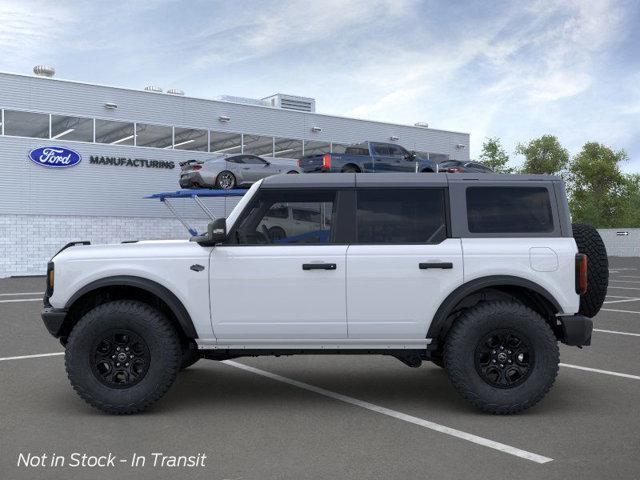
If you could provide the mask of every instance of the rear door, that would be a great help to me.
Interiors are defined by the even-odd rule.
[[[358,188],[357,193],[356,242],[349,246],[347,254],[347,313],[349,337],[361,339],[402,339],[413,340],[424,339],[433,316],[446,296],[462,283],[463,271],[461,241],[448,236],[446,189],[443,185],[429,188]]]

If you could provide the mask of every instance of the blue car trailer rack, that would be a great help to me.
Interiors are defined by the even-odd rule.
[[[171,201],[172,199],[189,198],[193,200],[205,214],[209,217],[212,222],[216,218],[208,207],[202,202],[201,198],[222,197],[239,197],[244,195],[248,191],[244,189],[216,190],[206,189],[184,189],[172,192],[162,192],[143,197],[149,199],[159,199],[169,210],[184,226],[193,237],[199,235],[197,231],[193,228],[187,222],[177,211]]]

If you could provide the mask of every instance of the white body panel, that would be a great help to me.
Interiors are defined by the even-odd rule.
[[[346,339],[347,334],[345,286],[346,280],[346,245],[281,245],[265,246],[218,246],[214,248],[211,257],[211,304],[212,318],[215,334],[220,341],[243,339],[263,340],[268,339]],[[302,265],[307,263],[333,263],[338,267],[334,270],[303,270]]]
[[[579,308],[579,295],[575,293],[575,255],[578,250],[573,238],[544,237],[546,238],[462,238],[462,246],[464,258],[464,281],[468,282],[474,279],[493,275],[518,277],[526,279],[542,287],[554,297],[560,305],[562,314],[575,314]]]
[[[463,259],[460,239],[448,239],[437,245],[350,245],[347,255],[347,311],[349,338],[356,339],[424,339],[433,316],[447,295],[463,282]],[[419,263],[431,263],[449,262],[454,265],[452,269],[419,269]]]
[[[208,265],[209,254],[211,249],[202,247],[196,243],[183,240],[173,241],[148,241],[124,244],[77,246],[68,248],[54,258],[56,275],[54,292],[50,299],[51,306],[63,309],[68,300],[79,290],[90,283],[103,278],[122,275],[135,276],[153,281],[165,287],[176,295],[185,307],[192,319],[200,339],[214,339],[211,323],[209,307],[209,280],[207,271],[197,272],[190,270],[190,266],[194,264]]]

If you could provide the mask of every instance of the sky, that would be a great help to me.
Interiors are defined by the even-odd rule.
[[[578,153],[585,142],[594,140],[627,152],[629,159],[622,167],[627,173],[640,171],[640,0],[488,1],[346,0],[214,1],[184,0],[74,1],[0,0],[0,71],[29,74],[36,63],[54,65],[58,78],[139,89],[147,85],[184,89],[187,95],[208,98],[231,95],[261,98],[279,92],[316,98],[317,112],[406,124],[425,121],[433,128],[471,133],[471,157],[478,157],[485,137],[499,137],[516,165],[523,160],[513,153],[516,145],[544,134],[555,134],[572,155]]]

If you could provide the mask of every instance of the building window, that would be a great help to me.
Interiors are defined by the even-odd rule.
[[[332,143],[331,146],[331,153],[342,154],[344,154],[346,149],[349,145],[347,144],[336,143]]]
[[[5,135],[38,138],[49,138],[50,118],[49,114],[43,114],[8,110],[4,110],[4,131]]]
[[[205,130],[190,129],[186,128],[175,127],[174,134],[174,149],[208,152],[208,132]]]
[[[304,141],[304,156],[317,155],[321,155],[325,153],[330,153],[331,149],[331,145],[330,142],[312,141]]]
[[[172,127],[149,124],[136,123],[136,146],[163,148],[171,148],[173,139],[173,131]]]
[[[297,159],[303,157],[303,141],[301,140],[281,138],[276,137],[274,140],[275,145],[274,152],[274,157],[285,158],[292,158]]]
[[[68,116],[52,115],[51,118],[51,139],[57,139],[87,142],[93,142],[93,119]]]
[[[469,232],[476,233],[546,233],[554,231],[554,225],[548,189],[542,187],[471,187],[466,189],[466,196],[468,223]]]
[[[273,156],[273,137],[270,137],[244,134],[243,147],[243,153],[271,157]]]
[[[95,124],[95,141],[98,143],[125,145],[134,145],[134,124],[132,123],[106,120],[96,119]]]
[[[357,242],[361,244],[436,244],[442,242],[446,237],[446,228],[444,194],[444,189],[362,189],[357,192]]]
[[[242,152],[242,135],[234,133],[210,131],[210,153],[233,154],[237,154]]]

